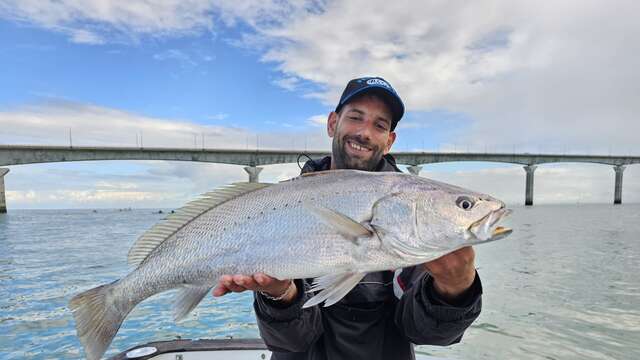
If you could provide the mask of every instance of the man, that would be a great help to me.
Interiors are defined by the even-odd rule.
[[[302,310],[302,304],[311,297],[308,280],[278,280],[259,273],[252,276],[224,275],[213,292],[213,296],[221,296],[229,292],[255,291],[254,306],[262,339],[273,353],[272,359],[414,359],[413,344],[449,345],[460,341],[463,333],[480,313],[482,287],[474,265],[474,251],[470,246],[421,265],[395,271],[386,271],[368,274],[356,287],[339,302],[329,307],[316,306]],[[327,126],[328,135],[333,138],[332,156],[317,160],[309,160],[302,169],[302,173],[334,169],[356,169],[368,171],[399,171],[393,158],[388,154],[396,138],[394,130],[404,113],[404,105],[394,89],[383,78],[361,78],[349,81],[334,112],[330,113]]]

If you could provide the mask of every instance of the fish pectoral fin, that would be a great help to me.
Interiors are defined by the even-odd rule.
[[[360,237],[369,237],[374,234],[369,229],[346,215],[325,207],[316,205],[306,201],[303,206],[321,221],[336,230],[338,233],[351,240],[355,240]]]
[[[187,285],[180,289],[175,296],[173,306],[174,319],[176,322],[183,319],[199,304],[209,291],[212,288],[208,286],[201,286]]]
[[[322,290],[319,293],[307,301],[305,303],[302,307],[306,308],[314,306],[323,302],[325,307],[331,306],[340,300],[350,292],[360,281],[366,274],[359,272],[357,273],[331,274],[319,277],[313,281],[310,291]]]

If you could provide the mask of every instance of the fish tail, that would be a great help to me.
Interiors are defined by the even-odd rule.
[[[102,285],[79,294],[75,296],[70,300],[69,305],[75,320],[77,334],[84,348],[87,360],[100,359],[114,338],[124,319],[136,304],[130,302],[116,301],[120,299],[114,295],[114,290],[118,282]]]

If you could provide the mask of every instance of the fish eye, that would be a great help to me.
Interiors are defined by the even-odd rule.
[[[474,206],[474,202],[468,197],[464,196],[460,196],[456,201],[456,205],[459,207],[464,210],[469,210]]]

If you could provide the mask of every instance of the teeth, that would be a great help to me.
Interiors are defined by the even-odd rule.
[[[368,150],[368,149],[352,142],[349,142],[349,145],[353,148],[359,151],[363,151]]]

